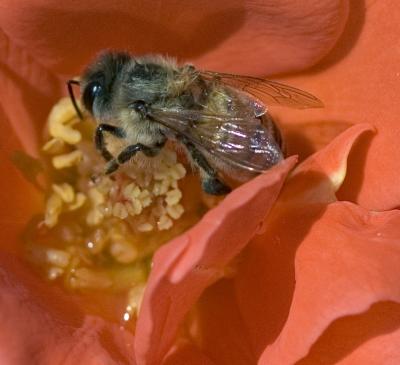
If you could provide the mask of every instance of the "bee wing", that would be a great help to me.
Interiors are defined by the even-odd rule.
[[[192,143],[202,152],[210,154],[219,159],[232,166],[258,173],[263,171],[274,165],[284,158],[277,143],[266,127],[262,125],[259,119],[235,117],[224,115],[209,114],[201,111],[183,110],[155,109],[149,114],[151,118],[168,128],[174,131],[178,136],[182,136]]]
[[[260,78],[254,77],[208,71],[200,72],[201,76],[209,80],[214,80],[248,93],[267,103],[288,107],[301,109],[310,108],[318,108],[323,107],[323,103],[318,98],[311,94],[302,90],[280,83],[273,81]]]

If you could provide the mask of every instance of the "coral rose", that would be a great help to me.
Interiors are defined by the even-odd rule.
[[[394,118],[398,114],[399,74],[396,56],[399,30],[396,2],[307,0],[300,2],[289,0],[194,2],[87,1],[79,4],[47,0],[11,2],[7,0],[1,4],[1,56],[0,144],[3,150],[1,192],[0,315],[0,361],[5,364],[136,364],[141,365],[222,364],[394,364],[400,362],[400,289],[400,213],[392,208],[399,207],[400,193],[397,175],[399,125]],[[273,109],[287,136],[290,153],[299,155],[300,164],[292,157],[232,192],[219,206],[208,212],[196,226],[157,251],[134,335],[108,320],[106,315],[88,315],[88,302],[43,281],[21,258],[20,235],[30,217],[42,209],[42,195],[18,171],[10,159],[15,151],[23,149],[34,156],[37,152],[43,124],[51,107],[64,92],[65,80],[74,75],[102,48],[126,48],[135,53],[167,53],[206,69],[262,76],[285,73],[283,80],[317,95],[325,102],[325,109],[305,111]]]

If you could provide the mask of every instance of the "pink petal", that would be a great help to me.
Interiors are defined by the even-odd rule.
[[[286,175],[293,166],[296,160],[292,157],[274,168],[266,172],[250,182],[232,192],[220,205],[206,214],[200,223],[184,234],[161,248],[154,257],[154,263],[147,287],[138,321],[135,348],[138,364],[159,364],[172,344],[179,326],[187,313],[199,297],[203,290],[224,275],[225,265],[243,249],[256,232],[275,200],[280,190]]]

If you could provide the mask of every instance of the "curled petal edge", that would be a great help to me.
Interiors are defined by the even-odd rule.
[[[153,267],[145,293],[137,325],[137,335],[135,339],[135,352],[138,365],[160,364],[173,343],[179,327],[187,313],[205,289],[224,275],[226,265],[246,246],[259,229],[262,222],[275,202],[287,175],[297,161],[297,157],[291,157],[229,194],[221,204],[207,213],[199,223],[183,235],[175,239],[163,247],[155,254]]]

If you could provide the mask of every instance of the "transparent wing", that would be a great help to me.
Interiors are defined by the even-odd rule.
[[[245,118],[222,115],[208,114],[201,111],[187,110],[153,109],[148,115],[161,124],[170,129],[179,137],[183,137],[194,144],[197,148],[203,152],[211,154],[215,157],[233,166],[255,172],[261,172],[278,163],[283,157],[278,144],[270,133],[267,128],[262,125],[259,119],[255,118]]]
[[[214,80],[250,94],[258,98],[267,104],[275,104],[283,106],[301,109],[310,108],[318,108],[323,107],[323,103],[318,98],[311,94],[302,90],[280,83],[273,81],[255,77],[237,75],[224,73],[220,73],[209,71],[202,71],[200,73],[203,78],[210,80]]]

